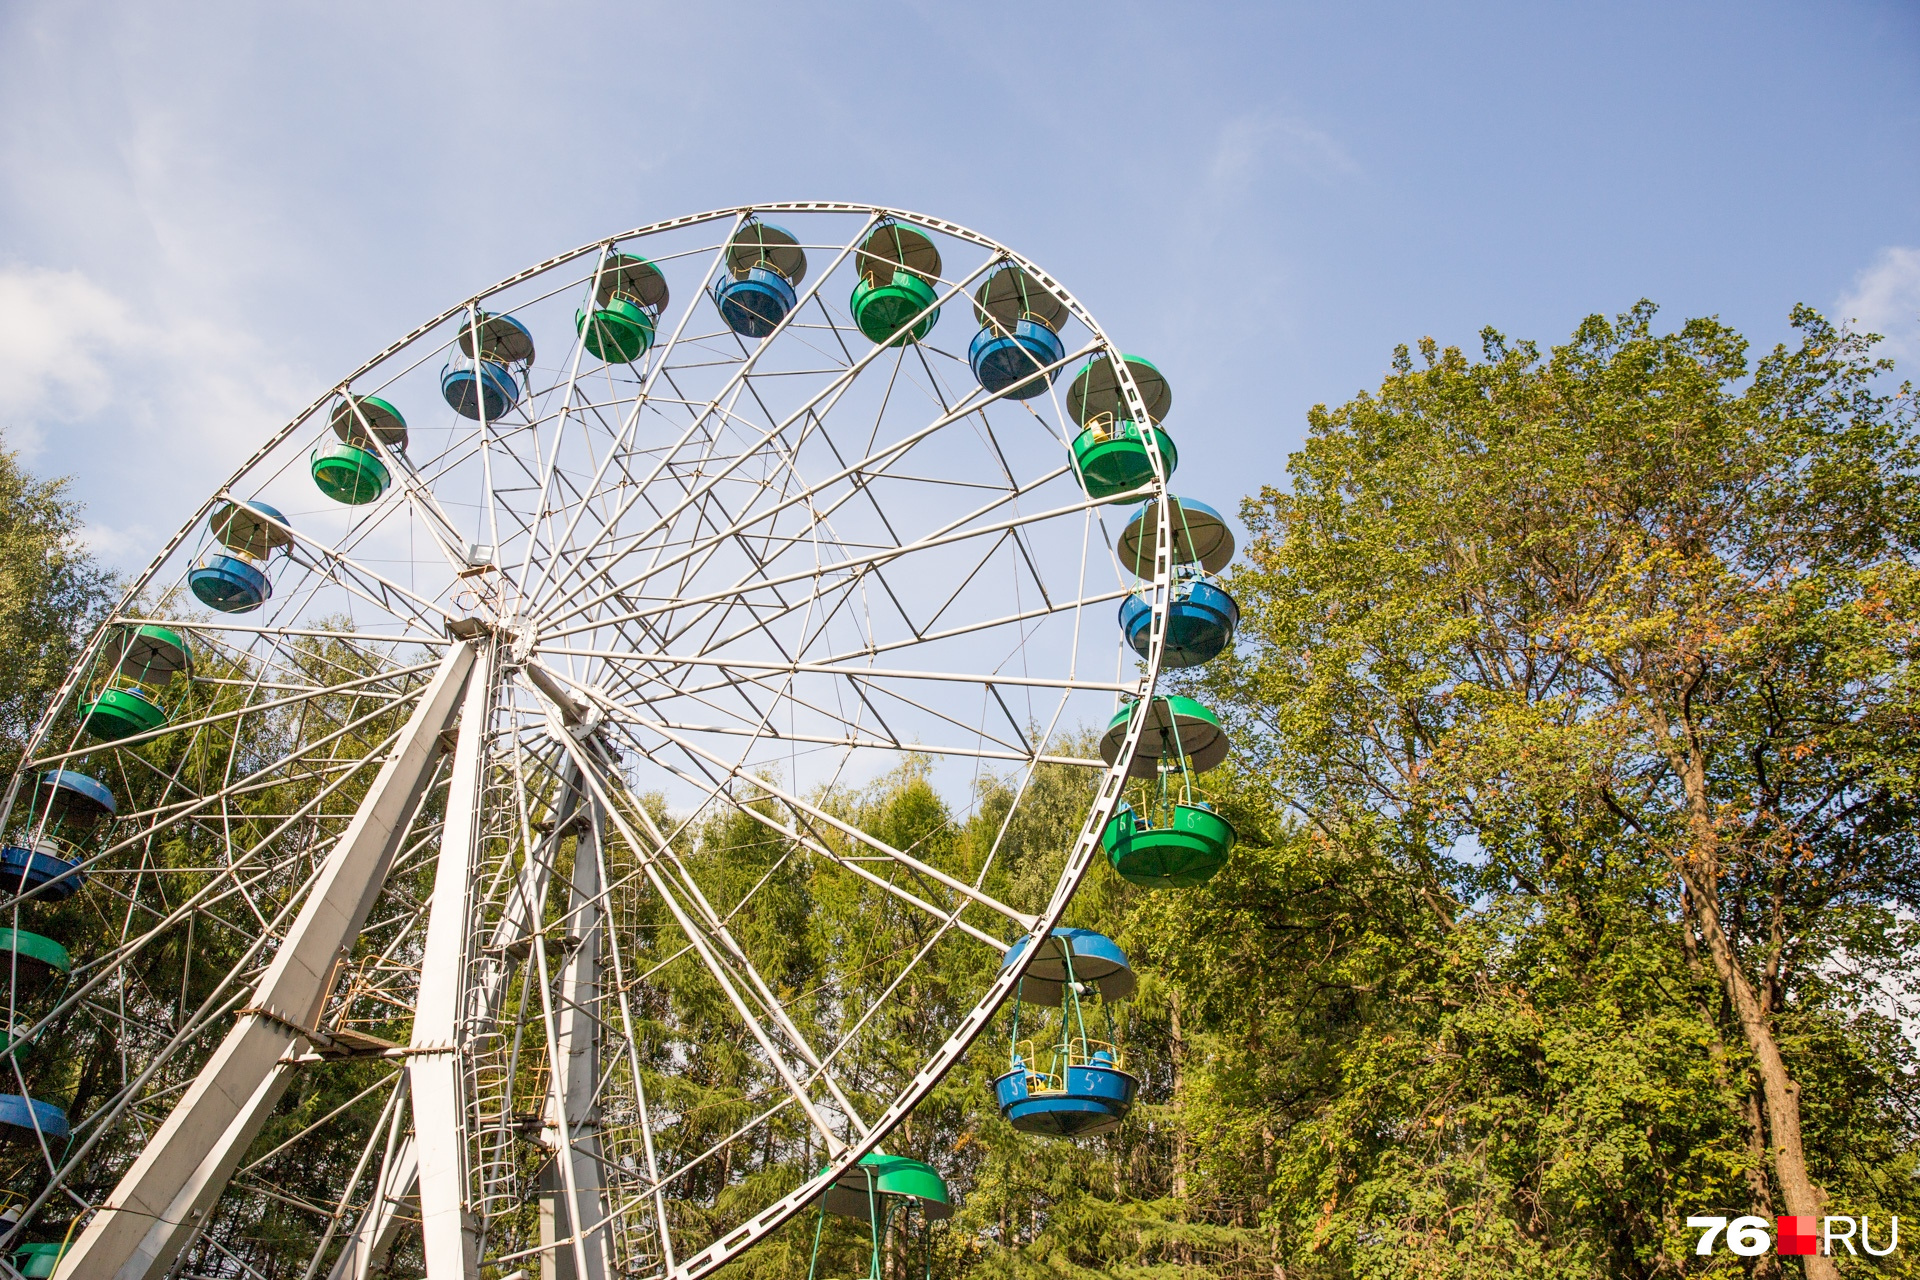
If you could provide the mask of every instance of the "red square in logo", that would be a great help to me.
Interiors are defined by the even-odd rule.
[[[1776,1251],[1782,1255],[1813,1255],[1817,1253],[1817,1238],[1812,1229],[1813,1218],[1785,1216],[1777,1218]]]

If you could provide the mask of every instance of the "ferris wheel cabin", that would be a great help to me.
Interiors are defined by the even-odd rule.
[[[97,693],[78,708],[82,730],[94,738],[108,741],[154,731],[166,725],[169,715],[159,698],[178,673],[191,670],[191,652],[183,635],[169,628],[152,624],[120,629],[107,638],[95,661],[106,672]]]
[[[42,1140],[57,1151],[67,1138],[69,1131],[68,1117],[64,1109],[51,1103],[14,1094],[0,1095],[0,1149],[15,1154],[37,1149]]]
[[[986,391],[1013,399],[1029,399],[1046,393],[1055,375],[1048,370],[1066,357],[1059,331],[1070,313],[1065,303],[1018,266],[1008,263],[992,271],[974,295],[976,321],[982,326],[969,346],[969,363],[976,379]]]
[[[259,608],[273,593],[265,568],[272,553],[290,546],[291,536],[287,519],[277,508],[256,500],[228,502],[215,512],[208,523],[212,542],[188,577],[191,592],[203,603],[224,613],[243,613]]]
[[[1167,619],[1163,666],[1169,668],[1189,668],[1211,662],[1231,644],[1240,617],[1237,602],[1209,576],[1195,570],[1180,577],[1174,586]],[[1122,600],[1119,610],[1119,624],[1129,646],[1144,660],[1149,653],[1152,607],[1146,596],[1137,592]]]
[[[1129,765],[1129,775],[1140,779],[1160,776],[1163,760],[1182,760],[1194,772],[1205,772],[1223,763],[1231,746],[1226,731],[1215,714],[1194,699],[1175,695],[1155,697],[1147,710],[1147,722],[1141,736],[1138,750]],[[1111,766],[1117,759],[1138,700],[1128,701],[1114,717],[1100,743],[1101,757]]]
[[[873,1223],[877,1211],[883,1217],[887,1206],[882,1197],[892,1196],[911,1203],[929,1219],[942,1220],[952,1217],[953,1208],[946,1183],[932,1166],[919,1161],[876,1151],[866,1156],[834,1182],[822,1196],[819,1204],[825,1212]]]
[[[1138,1089],[1138,1079],[1121,1068],[1113,1030],[1111,1005],[1134,994],[1138,982],[1120,946],[1090,929],[1057,928],[1047,938],[1017,987],[1008,1072],[994,1080],[1000,1112],[1019,1131],[1061,1137],[1090,1136],[1115,1130],[1129,1112]],[[1060,1009],[1059,1033],[1043,1048],[1020,1038],[1018,1018],[1021,1006]],[[1098,994],[1108,1019],[1105,1040],[1088,1037],[1083,1000]],[[1003,971],[1022,959],[1032,937],[1017,941],[1002,960]]]
[[[12,1261],[14,1268],[24,1280],[44,1280],[54,1275],[60,1258],[71,1248],[70,1242],[63,1240],[32,1242],[18,1246],[13,1252]]]
[[[1193,792],[1192,778],[1223,763],[1231,743],[1216,714],[1195,700],[1179,696],[1156,697],[1148,707],[1138,750],[1127,768],[1130,776],[1152,780],[1156,785],[1142,807],[1123,802],[1103,830],[1101,839],[1112,867],[1124,879],[1147,887],[1178,888],[1205,882],[1224,864],[1237,838],[1233,826]],[[1101,755],[1110,765],[1117,760],[1138,702],[1127,703],[1114,717],[1101,743]]]
[[[535,358],[535,343],[528,328],[513,316],[476,310],[462,321],[458,336],[459,353],[442,368],[441,389],[444,400],[460,415],[474,420],[495,421],[507,414],[521,398],[522,388],[516,369],[523,371]]]
[[[659,318],[671,299],[667,282],[657,266],[647,259],[633,254],[610,252],[595,271],[592,305],[576,312],[576,328],[587,351],[605,363],[630,363],[643,358],[655,340]]]
[[[34,892],[41,898],[53,902],[70,896],[79,889],[84,877],[77,868],[110,829],[117,807],[111,790],[91,777],[69,770],[52,770],[40,776],[22,830],[0,850],[0,889],[16,894]]]
[[[1174,565],[1196,565],[1207,573],[1218,573],[1230,563],[1235,550],[1234,536],[1224,517],[1212,507],[1192,499],[1169,497],[1172,544],[1170,554]],[[1159,547],[1159,535],[1155,504],[1151,501],[1140,508],[1123,529],[1115,546],[1122,565],[1139,578],[1152,578]]]
[[[806,1280],[816,1280],[820,1269],[822,1239],[828,1213],[866,1223],[869,1228],[869,1263],[867,1280],[880,1280],[887,1271],[887,1237],[892,1226],[906,1211],[917,1210],[924,1224],[951,1218],[953,1211],[949,1190],[936,1169],[920,1161],[876,1151],[865,1156],[835,1179],[817,1201],[820,1218]],[[922,1237],[931,1275],[930,1241]]]
[[[1077,471],[1090,498],[1118,501],[1155,479],[1155,469],[1147,438],[1149,432],[1169,478],[1178,464],[1178,452],[1168,434],[1157,425],[1171,409],[1171,385],[1154,365],[1140,356],[1122,356],[1144,403],[1145,427],[1134,421],[1135,413],[1124,394],[1113,356],[1100,354],[1083,366],[1070,385],[1066,399],[1069,416],[1083,428],[1071,446]]]
[[[398,455],[405,452],[408,428],[398,408],[376,396],[344,396],[333,408],[328,419],[338,441],[317,447],[310,456],[310,471],[317,487],[330,499],[349,505],[361,505],[377,500],[390,485],[390,471],[381,454]]]
[[[732,238],[727,247],[723,273],[713,286],[710,294],[725,323],[735,334],[759,340],[772,334],[797,303],[797,289],[807,270],[806,256],[792,233],[781,227],[756,220],[748,220]]]
[[[878,345],[899,346],[925,338],[940,317],[933,281],[941,275],[942,261],[937,248],[925,234],[897,223],[886,222],[872,230],[855,253],[855,267],[858,279],[850,301],[850,311],[863,334]]]
[[[32,998],[43,993],[71,972],[71,958],[66,948],[57,941],[33,932],[11,928],[0,928],[0,991],[11,992],[17,998]]]

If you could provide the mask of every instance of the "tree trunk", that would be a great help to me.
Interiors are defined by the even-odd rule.
[[[1750,1084],[1741,1091],[1740,1118],[1745,1131],[1751,1163],[1745,1172],[1749,1193],[1749,1212],[1770,1222],[1775,1221],[1775,1209],[1767,1172],[1768,1157],[1761,1100],[1756,1089]],[[1716,1083],[1725,1091],[1732,1092],[1732,1080],[1719,1017],[1711,1006],[1702,1001],[1696,1009],[1712,1033],[1711,1055]],[[1680,925],[1681,946],[1691,974],[1699,981],[1706,977],[1700,956],[1692,916],[1693,895],[1682,879],[1684,916]],[[1771,1255],[1761,1255],[1753,1261],[1754,1280],[1778,1280],[1780,1273],[1777,1259]]]
[[[1789,1212],[1812,1223],[1823,1214],[1825,1195],[1811,1180],[1806,1167],[1800,1122],[1799,1086],[1791,1079],[1760,997],[1740,967],[1732,945],[1720,922],[1718,902],[1718,838],[1707,802],[1703,772],[1696,762],[1683,772],[1689,803],[1690,851],[1679,863],[1693,906],[1695,924],[1757,1065],[1773,1157],[1774,1174]],[[1803,1260],[1808,1280],[1837,1280],[1838,1272],[1831,1259],[1812,1254]]]
[[[1177,988],[1169,987],[1169,1047],[1173,1076],[1172,1098],[1174,1114],[1173,1195],[1184,1211],[1188,1196],[1188,1141],[1184,1123],[1184,1100],[1183,1095],[1185,1050],[1180,1013],[1180,999]]]
[[[1190,1219],[1188,1166],[1189,1151],[1184,1108],[1184,1067],[1186,1051],[1180,1016],[1180,1000],[1177,987],[1169,986],[1169,1055],[1173,1071],[1172,1091],[1174,1142],[1173,1194],[1177,1205],[1177,1212],[1182,1220]],[[1192,1265],[1192,1247],[1189,1241],[1181,1239],[1172,1250],[1173,1257],[1184,1269]]]
[[[1766,1173],[1767,1151],[1762,1110],[1763,1104],[1758,1090],[1750,1088],[1743,1095],[1742,1111],[1747,1130],[1749,1155],[1753,1162],[1747,1172],[1751,1201],[1750,1213],[1764,1218],[1771,1223],[1776,1221],[1774,1204]],[[1775,1255],[1764,1254],[1752,1260],[1754,1280],[1776,1280],[1781,1274],[1780,1265]]]

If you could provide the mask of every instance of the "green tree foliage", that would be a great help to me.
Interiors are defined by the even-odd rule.
[[[1332,1272],[1652,1274],[1684,1260],[1687,1212],[1897,1211],[1909,1205],[1910,1052],[1863,1000],[1863,979],[1899,980],[1900,913],[1914,906],[1914,401],[1878,386],[1869,341],[1796,310],[1800,341],[1749,363],[1742,338],[1711,319],[1660,336],[1645,303],[1612,322],[1595,316],[1549,354],[1488,332],[1482,361],[1423,342],[1421,368],[1404,348],[1379,393],[1315,413],[1288,492],[1268,489],[1245,509],[1256,540],[1235,582],[1251,644],[1209,678],[1235,723],[1244,790],[1291,805],[1312,858],[1376,868],[1399,902],[1359,913],[1361,973],[1337,983],[1366,1006],[1325,1097],[1279,1160],[1271,1223],[1327,1258]],[[1343,959],[1338,928],[1321,933],[1329,964]]]
[[[1229,866],[1206,887],[1149,894],[1095,869],[1073,919],[1121,938],[1146,974],[1122,1027],[1143,1100],[1121,1134],[1082,1143],[1043,1142],[1007,1131],[986,1092],[1005,1047],[983,1044],[914,1127],[964,1200],[935,1271],[996,1276],[1629,1276],[1802,1269],[1803,1260],[1694,1256],[1689,1213],[1790,1213],[1795,1131],[1808,1187],[1831,1213],[1915,1214],[1913,1053],[1879,1003],[1900,988],[1913,883],[1911,707],[1912,399],[1877,386],[1867,342],[1800,311],[1801,343],[1749,364],[1739,336],[1708,320],[1659,336],[1644,305],[1547,353],[1489,335],[1482,361],[1424,343],[1422,368],[1404,351],[1379,393],[1315,415],[1288,492],[1269,489],[1246,507],[1256,538],[1231,584],[1246,614],[1241,651],[1193,683],[1234,724],[1236,759],[1205,785],[1242,837]],[[1007,897],[1023,906],[1017,850],[1070,839],[1085,779],[1042,772],[1060,799],[1021,812]],[[992,795],[963,830],[991,823]]]
[[[23,468],[16,453],[0,449],[0,755],[8,772],[13,768],[24,739],[73,664],[82,642],[114,595],[115,578],[92,558],[80,539],[80,504],[69,496],[66,478],[40,479]]]
[[[1919,902],[1913,664],[1920,533],[1912,393],[1888,388],[1867,339],[1797,310],[1798,343],[1751,360],[1741,336],[1710,319],[1662,335],[1646,303],[1546,351],[1488,332],[1479,360],[1429,342],[1400,352],[1379,391],[1313,413],[1287,489],[1267,488],[1243,508],[1254,539],[1230,583],[1245,615],[1238,652],[1177,681],[1226,717],[1236,752],[1201,788],[1240,833],[1232,860],[1206,886],[1148,892],[1095,866],[1067,918],[1120,940],[1142,974],[1137,997],[1114,1010],[1114,1040],[1143,1089],[1120,1132],[1074,1143],[1016,1134],[997,1114],[991,1082],[1009,1066],[1010,1010],[884,1146],[942,1170],[959,1211],[942,1227],[896,1215],[882,1237],[881,1280],[1199,1280],[1822,1274],[1820,1260],[1694,1256],[1690,1213],[1919,1214],[1915,1056],[1893,1017]],[[765,780],[735,780],[732,804],[676,815],[660,796],[630,797],[629,822],[659,828],[809,1041],[835,1041],[921,946],[934,948],[885,999],[835,1073],[867,1116],[947,1038],[999,958],[806,845],[861,858],[855,827],[1027,912],[1042,909],[1093,797],[1093,772],[1056,763],[944,795],[933,762],[912,760],[863,787],[810,797],[832,821],[798,822]],[[690,1235],[723,1232],[818,1168],[827,1154],[796,1110],[728,1142],[782,1087],[647,878],[663,871],[607,832],[608,901],[638,1044],[608,1072],[636,1072],[670,1129],[668,1163],[722,1145],[684,1180],[674,1211]],[[245,900],[278,910],[366,785],[352,768],[398,727],[390,699],[420,674],[124,754],[116,789],[142,808],[168,803],[173,778],[235,777],[297,743],[325,743],[225,814],[232,839],[192,827],[138,855],[219,881],[218,859],[340,781],[247,899],[209,901],[202,933],[171,932],[137,955],[113,990],[157,1037],[178,1033],[246,948]],[[246,1188],[209,1238],[308,1256],[329,1207],[301,1203],[380,1122],[390,1068],[367,1063],[302,1078],[248,1158]],[[805,1214],[727,1268],[734,1280],[864,1277],[871,1247],[866,1224]],[[35,1088],[80,1099],[122,1088],[105,1020],[77,1003],[29,1068]],[[503,1129],[538,1110],[545,1075],[536,986],[519,980],[500,1021],[533,1028],[488,1079]],[[405,1039],[380,958],[414,954],[374,928],[330,1009],[331,1025]],[[247,694],[249,672],[213,658],[183,697],[194,716],[215,716]],[[81,897],[57,908],[85,956],[140,933]],[[351,683],[370,659],[331,641],[303,651],[314,685]],[[434,872],[430,822],[393,892],[423,902]],[[544,936],[565,938],[564,894],[552,893]],[[564,884],[579,843],[561,834],[553,874]],[[385,1273],[418,1275],[418,1248],[402,1245]],[[927,887],[884,861],[895,891]],[[159,918],[136,884],[128,910]]]

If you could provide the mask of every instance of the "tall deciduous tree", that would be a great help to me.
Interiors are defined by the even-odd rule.
[[[1800,340],[1749,363],[1746,341],[1718,321],[1699,318],[1663,336],[1644,302],[1612,322],[1593,316],[1550,353],[1486,332],[1482,361],[1423,341],[1421,368],[1403,347],[1379,393],[1311,413],[1311,440],[1292,460],[1293,489],[1249,500],[1250,565],[1237,579],[1253,646],[1218,678],[1217,690],[1237,708],[1251,764],[1329,838],[1381,849],[1405,869],[1445,928],[1475,896],[1514,887],[1532,893],[1604,871],[1611,859],[1667,871],[1653,900],[1720,997],[1710,1014],[1753,1070],[1749,1122],[1773,1174],[1753,1184],[1756,1205],[1776,1188],[1786,1213],[1820,1215],[1826,1199],[1803,1137],[1802,1079],[1788,1044],[1797,1001],[1836,967],[1890,959],[1894,909],[1920,909],[1915,671],[1920,516],[1913,394],[1880,386],[1869,337],[1838,330],[1804,307],[1792,315]],[[1808,1275],[1833,1275],[1828,1259],[1808,1258]]]
[[[80,504],[68,495],[66,478],[40,479],[23,468],[14,452],[0,450],[0,756],[9,771],[24,739],[71,666],[79,646],[110,599],[114,581],[80,542]]]

